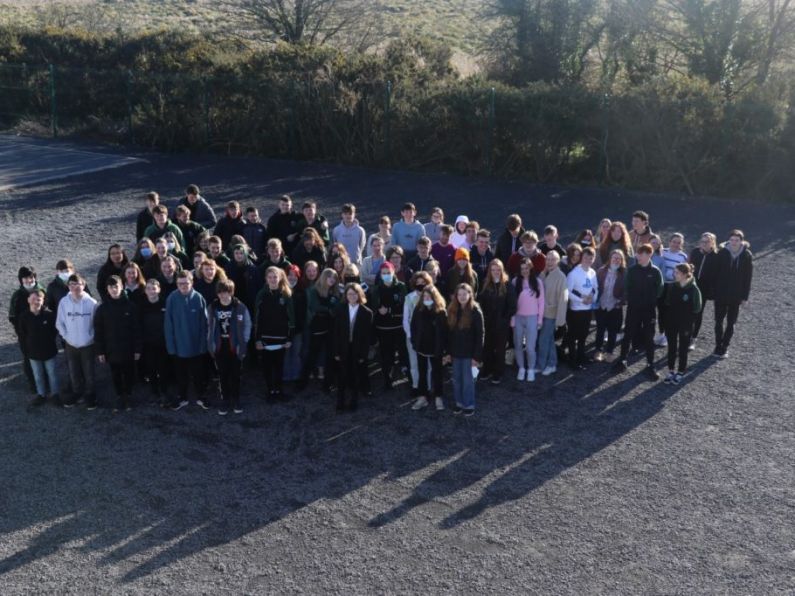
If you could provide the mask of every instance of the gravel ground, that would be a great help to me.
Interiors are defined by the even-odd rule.
[[[791,346],[793,315],[795,207],[525,184],[277,161],[143,154],[147,162],[0,194],[6,239],[0,258],[0,296],[7,305],[19,265],[30,262],[49,277],[57,259],[68,255],[92,281],[109,242],[130,242],[143,193],[153,188],[174,199],[188,182],[196,182],[216,207],[233,198],[258,205],[266,218],[278,193],[315,198],[333,222],[342,202],[355,201],[368,231],[383,211],[395,216],[402,201],[413,199],[424,213],[438,203],[451,219],[463,212],[498,230],[506,214],[517,210],[535,230],[556,222],[566,239],[605,216],[626,220],[636,207],[650,211],[655,229],[683,232],[691,244],[700,232],[744,228],[757,258],[751,304],[742,313],[730,360],[710,359],[712,305],[708,306],[704,341],[692,355],[692,373],[679,388],[644,381],[638,364],[616,378],[601,364],[575,377],[563,372],[532,384],[507,381],[500,388],[480,387],[476,417],[458,420],[448,412],[412,412],[405,391],[373,396],[354,415],[334,416],[330,397],[310,392],[285,404],[267,406],[256,397],[263,383],[257,373],[245,378],[244,415],[224,418],[192,408],[174,414],[143,405],[130,413],[45,408],[28,412],[16,344],[7,324],[0,331],[0,533],[0,593],[110,593],[297,593],[782,594],[795,592],[793,373],[777,356]],[[108,374],[102,371],[102,396],[109,398]]]

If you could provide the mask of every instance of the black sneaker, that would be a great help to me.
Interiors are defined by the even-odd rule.
[[[39,407],[43,405],[46,401],[45,397],[44,397],[40,395],[36,395],[31,401],[30,404],[33,407]]]
[[[62,407],[62,402],[59,395],[57,394],[53,394],[50,398],[54,406],[58,407]]]
[[[657,372],[652,365],[647,365],[646,370],[645,368],[645,373],[648,378],[653,381],[656,381],[660,379],[660,375]]]
[[[626,371],[628,367],[626,360],[617,360],[612,367],[612,371],[615,373],[621,373]]]
[[[719,358],[722,357],[723,352],[721,346],[716,346],[714,350],[712,355]]]
[[[86,398],[86,410],[88,411],[92,411],[97,409],[97,403],[95,398]]]
[[[452,411],[454,415],[458,415],[462,413],[464,410],[457,404],[453,406]]]
[[[501,382],[501,378],[495,376],[491,378],[490,383],[495,386],[500,384]]]
[[[74,407],[76,403],[76,399],[72,396],[62,401],[62,404],[64,408],[70,408]]]
[[[729,352],[727,348],[723,348],[725,349],[722,349],[720,355],[718,356],[722,359],[727,359],[729,356]]]
[[[474,415],[475,414],[475,410],[472,408],[467,408],[463,410],[463,413],[465,417],[470,417]]]

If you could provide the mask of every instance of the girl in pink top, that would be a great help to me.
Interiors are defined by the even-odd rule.
[[[512,320],[512,326],[514,330],[514,345],[518,367],[517,380],[535,381],[536,347],[538,332],[543,323],[544,307],[544,289],[542,281],[538,277],[530,259],[522,259],[519,276],[512,281],[517,298],[517,311]]]

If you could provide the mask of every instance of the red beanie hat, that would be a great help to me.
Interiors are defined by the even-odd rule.
[[[459,247],[455,252],[454,259],[455,261],[462,260],[470,260],[470,254],[469,250],[463,247]]]
[[[394,267],[392,263],[388,261],[385,261],[385,262],[381,264],[379,268],[379,272],[383,271],[385,269],[389,270],[393,274],[395,270]]]

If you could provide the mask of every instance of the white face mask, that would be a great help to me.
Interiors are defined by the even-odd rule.
[[[617,271],[619,269],[619,265],[614,264],[610,264],[609,268],[613,271]]]
[[[292,281],[288,280],[288,283],[291,288],[294,288],[297,284],[297,280]]]
[[[59,271],[57,275],[58,275],[58,278],[64,282],[67,282],[71,274],[69,271]]]
[[[168,250],[172,251],[174,250],[176,245],[175,244],[174,242],[168,242],[167,245]]]
[[[425,299],[424,298],[423,303],[425,306],[431,308],[429,307],[433,306],[434,302],[433,300]]]
[[[35,282],[33,283],[29,283],[23,284],[24,288],[28,290],[31,290],[35,288],[36,287],[36,283]]]

